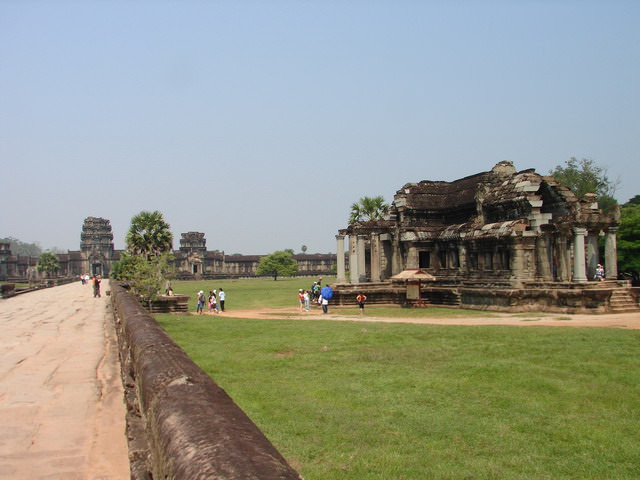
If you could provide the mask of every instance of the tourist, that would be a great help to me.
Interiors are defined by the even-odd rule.
[[[86,284],[85,279],[84,273],[80,275],[81,284],[84,285]]]
[[[605,278],[605,274],[604,267],[600,264],[598,264],[596,270],[594,277],[594,280],[599,281],[603,281]]]
[[[356,301],[359,307],[360,312],[360,316],[364,314],[365,303],[367,298],[363,293],[361,293],[356,296]]]
[[[221,287],[220,289],[218,297],[219,296],[220,311],[223,312],[225,311],[225,297],[226,295],[223,289]]]
[[[329,302],[327,298],[324,298],[321,294],[318,301],[320,303],[322,308],[323,314],[327,314],[328,312],[328,306]]]
[[[205,303],[205,298],[204,293],[201,289],[197,294],[197,299],[196,314],[202,314],[203,312],[204,307]]]
[[[333,291],[328,284],[321,289],[320,293],[319,302],[322,306],[323,314],[328,314],[328,305],[329,301],[333,296]]]
[[[211,291],[210,290],[209,299],[209,310],[210,314],[212,312],[219,313],[217,305],[217,298],[216,291],[215,289]]]
[[[310,310],[310,295],[308,290],[304,290],[303,295],[304,304],[304,308],[305,312],[309,312]]]
[[[312,297],[314,302],[318,301],[320,293],[320,285],[316,282],[314,282],[312,288]]]
[[[304,293],[303,289],[299,289],[298,294],[299,307],[299,311],[302,312],[304,309]]]
[[[93,289],[93,294],[94,298],[99,297],[101,297],[100,289],[100,285],[101,281],[99,276],[95,274],[94,274],[92,279]]]

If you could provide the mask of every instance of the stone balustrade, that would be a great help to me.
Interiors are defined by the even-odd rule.
[[[300,480],[301,478],[251,420],[215,382],[203,372],[165,332],[135,298],[116,282],[111,281],[111,299],[118,336],[123,381],[127,406],[127,421],[132,479],[164,478],[176,480],[213,479],[239,480],[252,478],[264,480]]]

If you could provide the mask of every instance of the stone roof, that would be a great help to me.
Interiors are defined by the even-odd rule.
[[[557,228],[566,229],[576,225],[588,225],[597,228],[619,223],[615,216],[604,215],[598,208],[596,196],[588,194],[581,200],[567,187],[558,183],[553,177],[538,174],[532,169],[517,171],[511,162],[504,161],[497,164],[490,170],[449,182],[424,180],[418,183],[409,183],[397,191],[385,221],[353,223],[338,233],[343,234],[364,234],[390,232],[397,229],[403,239],[438,239],[498,237],[513,235],[523,235],[528,230],[538,231],[542,228]]]
[[[451,182],[439,181],[432,181],[424,180],[418,183],[409,183],[402,187],[396,194],[394,198],[394,204],[398,207],[405,207],[413,209],[426,210],[433,210],[454,209],[464,205],[474,204],[476,192],[478,185],[486,180],[488,172],[484,172]]]

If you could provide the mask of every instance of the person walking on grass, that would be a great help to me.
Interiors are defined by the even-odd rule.
[[[196,314],[202,314],[205,304],[205,297],[204,293],[201,289],[197,294]]]
[[[319,302],[322,308],[323,314],[327,314],[328,312],[328,308],[329,300],[321,295],[320,294],[319,301]]]
[[[310,295],[308,290],[304,290],[303,294],[304,308],[305,312],[309,312],[310,310]]]
[[[215,288],[214,290],[210,291],[209,298],[209,312],[215,312],[216,314],[219,313],[219,312],[217,304],[217,296]]]
[[[360,315],[364,315],[365,304],[367,297],[362,293],[361,293],[356,296],[356,301],[359,307]]]
[[[221,288],[220,288],[218,296],[219,299],[220,311],[223,312],[225,311],[225,297],[226,295],[223,289]]]

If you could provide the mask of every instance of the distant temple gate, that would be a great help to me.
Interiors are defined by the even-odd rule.
[[[181,233],[180,248],[172,252],[175,259],[176,276],[180,279],[206,279],[236,277],[254,277],[262,255],[227,255],[223,252],[207,250],[205,235],[199,232]],[[114,263],[119,261],[122,250],[114,249],[112,228],[108,219],[89,217],[84,220],[81,235],[80,250],[57,255],[60,267],[56,275],[60,277],[77,277],[83,274],[96,274],[106,277],[110,275]],[[28,273],[35,268],[38,258],[12,255],[9,244],[0,244],[0,280],[21,281],[27,279]],[[330,275],[336,271],[336,254],[299,254],[292,256],[298,264],[298,275]]]

